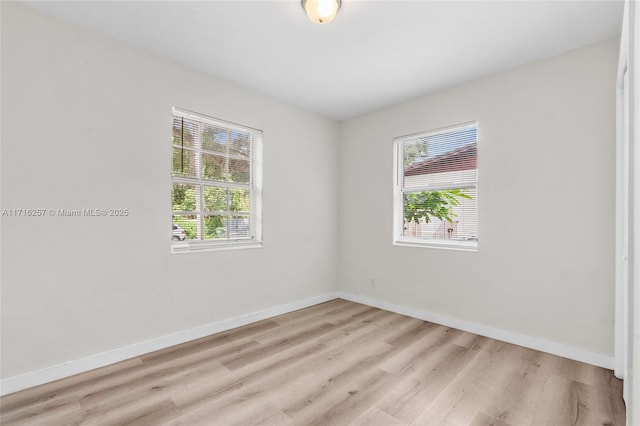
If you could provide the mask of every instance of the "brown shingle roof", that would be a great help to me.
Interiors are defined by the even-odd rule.
[[[477,143],[473,142],[456,149],[411,165],[404,169],[404,176],[410,176],[455,171],[468,170],[477,168]]]

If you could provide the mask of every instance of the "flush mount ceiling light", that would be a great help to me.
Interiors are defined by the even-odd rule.
[[[311,21],[318,24],[325,24],[331,22],[335,17],[341,6],[341,0],[301,0],[302,7]]]

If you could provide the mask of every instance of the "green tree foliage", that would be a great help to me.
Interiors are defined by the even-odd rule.
[[[427,157],[429,145],[426,139],[417,140],[405,143],[403,146],[403,164],[405,168],[415,163],[423,160]]]
[[[172,207],[173,211],[196,211],[196,189],[195,185],[174,183],[173,185],[172,198]]]
[[[458,206],[461,198],[470,199],[473,198],[460,189],[449,189],[451,190],[431,191],[426,191],[415,193],[404,194],[404,217],[407,222],[413,222],[418,223],[423,218],[427,223],[431,222],[433,218],[451,222],[456,215],[451,208]]]
[[[226,179],[226,157],[216,155],[202,154],[202,178],[209,180],[222,181],[223,183]]]
[[[230,212],[247,212],[250,210],[249,191],[242,189],[210,188],[208,186],[205,190],[205,203],[209,210],[215,210],[210,206],[221,206],[224,202],[224,208],[214,209],[223,211],[226,210],[226,203],[228,198]],[[208,216],[204,218],[205,230],[205,239],[222,238],[226,238],[227,227],[226,226],[227,216]],[[207,196],[209,194],[213,203],[208,205]]]
[[[197,216],[193,215],[187,216],[173,216],[173,223],[174,223],[182,227],[185,231],[187,239],[195,239],[197,236]]]
[[[215,186],[215,181],[222,182],[249,183],[250,175],[250,156],[251,142],[248,134],[220,128],[207,124],[199,124],[187,119],[174,119],[172,143],[173,149],[172,176],[199,178],[211,181],[211,185],[173,183],[172,208],[174,212],[190,212],[186,215],[174,215],[174,222],[184,228],[188,239],[196,239],[198,222],[202,213],[207,212],[214,214],[203,217],[204,226],[203,239],[227,238],[227,222],[231,212],[241,212],[238,218],[247,217],[245,213],[250,211],[250,199],[248,190]],[[200,136],[199,143],[205,152],[199,153],[186,149],[196,147],[196,134]],[[198,201],[202,192],[203,206],[198,207]],[[243,158],[233,158],[228,155],[234,156]],[[196,170],[198,162],[200,170]]]
[[[204,218],[204,234],[205,232],[204,239],[226,238],[226,232],[225,223],[226,217],[220,216],[208,216]]]
[[[204,206],[205,211],[218,214],[204,217],[204,239],[226,238],[227,212],[237,212],[238,217],[247,217],[246,213],[250,211],[250,198],[248,190],[241,189],[173,183],[172,206],[174,212],[180,211],[198,213],[196,201],[199,190],[203,190]],[[199,218],[199,214],[191,214],[184,216],[174,216],[174,222],[184,228],[188,239],[197,239],[197,225]]]

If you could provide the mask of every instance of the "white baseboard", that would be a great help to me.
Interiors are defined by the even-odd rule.
[[[96,354],[86,357],[0,380],[0,395],[8,394],[108,365],[165,348],[262,320],[332,300],[338,297],[337,293],[332,292],[298,301],[201,326],[123,347]]]
[[[381,301],[364,296],[340,292],[333,292],[228,319],[101,353],[0,380],[0,395],[8,394],[118,362],[158,350],[283,314],[339,298],[390,311],[484,336],[567,358],[610,369],[615,365],[613,357],[600,354],[553,342],[431,312]]]
[[[338,292],[338,297],[347,300],[405,315],[454,328],[487,337],[574,360],[609,369],[613,369],[615,361],[613,357],[538,338],[455,318],[423,310],[388,303],[360,295]]]

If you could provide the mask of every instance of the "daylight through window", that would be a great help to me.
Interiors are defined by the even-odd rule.
[[[172,151],[172,248],[173,252],[253,245],[260,242],[260,186],[258,162],[261,138],[261,132],[194,113],[174,109],[173,116]]]
[[[478,240],[478,209],[477,122],[454,127],[398,138],[394,142],[396,164],[395,177],[396,181],[394,215],[394,243],[476,249]]]

